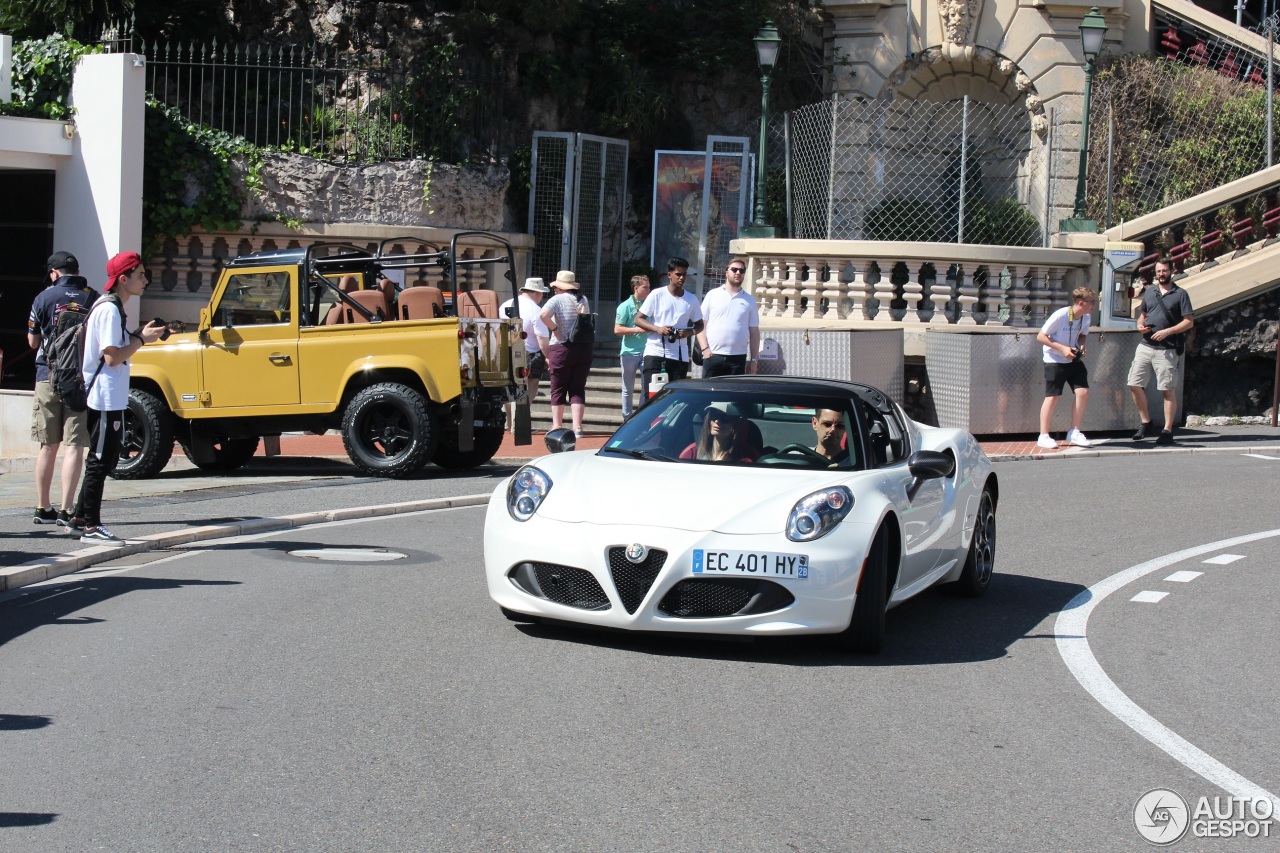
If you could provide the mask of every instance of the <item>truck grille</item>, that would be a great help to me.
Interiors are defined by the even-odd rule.
[[[578,609],[600,611],[609,609],[611,605],[602,587],[590,572],[582,569],[553,564],[525,562],[518,565],[508,574],[514,584],[529,594]]]
[[[658,610],[664,615],[682,618],[707,618],[759,614],[781,609],[794,602],[794,597],[784,586],[770,581],[746,578],[718,578],[714,579],[692,579],[681,581],[666,593],[658,605]]]
[[[626,547],[616,546],[608,549],[608,563],[613,582],[626,611],[630,614],[634,613],[646,595],[664,564],[667,557],[667,551],[659,549],[651,549],[643,563],[633,563],[625,557]]]

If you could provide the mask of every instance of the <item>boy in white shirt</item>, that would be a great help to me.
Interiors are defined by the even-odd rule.
[[[642,359],[642,398],[647,400],[652,376],[666,371],[670,383],[686,377],[689,371],[689,341],[704,328],[701,308],[697,298],[683,289],[689,262],[676,256],[669,260],[667,273],[668,285],[652,291],[644,301],[634,319],[636,327],[649,332]]]
[[[1057,449],[1058,444],[1049,434],[1053,412],[1066,383],[1072,387],[1074,398],[1070,428],[1067,433],[1067,442],[1073,446],[1088,447],[1091,443],[1080,430],[1088,399],[1088,377],[1084,359],[1086,338],[1090,328],[1092,310],[1096,302],[1096,295],[1088,287],[1079,287],[1072,292],[1072,304],[1051,314],[1037,335],[1037,341],[1042,345],[1046,388],[1046,396],[1040,412],[1040,433],[1036,446],[1045,449]]]

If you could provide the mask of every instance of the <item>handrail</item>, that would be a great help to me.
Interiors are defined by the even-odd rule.
[[[1196,217],[1210,213],[1243,199],[1257,195],[1280,186],[1280,164],[1244,177],[1130,221],[1121,223],[1104,232],[1109,241],[1139,240]]]
[[[1184,0],[1152,0],[1152,12],[1153,20],[1158,19],[1158,12],[1164,12],[1169,16],[1187,23],[1224,41],[1228,41],[1264,61],[1267,54],[1267,39],[1222,17]],[[1276,60],[1280,60],[1280,45],[1274,45],[1273,56]],[[1157,27],[1153,23],[1153,30]]]

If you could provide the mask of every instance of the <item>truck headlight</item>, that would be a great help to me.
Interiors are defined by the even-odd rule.
[[[536,467],[529,465],[522,468],[513,476],[507,491],[507,504],[509,513],[514,520],[522,522],[530,519],[536,512],[552,486],[552,482],[546,474]]]
[[[842,485],[815,492],[803,498],[795,504],[788,518],[786,534],[790,541],[809,541],[817,539],[825,535],[847,516],[854,506],[854,499],[850,490]]]

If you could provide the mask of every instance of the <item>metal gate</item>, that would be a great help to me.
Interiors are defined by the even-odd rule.
[[[628,147],[627,141],[584,134],[538,131],[534,132],[529,220],[534,242],[530,274],[551,282],[559,269],[573,270],[583,292],[591,299],[592,305],[620,301],[625,218]]]

